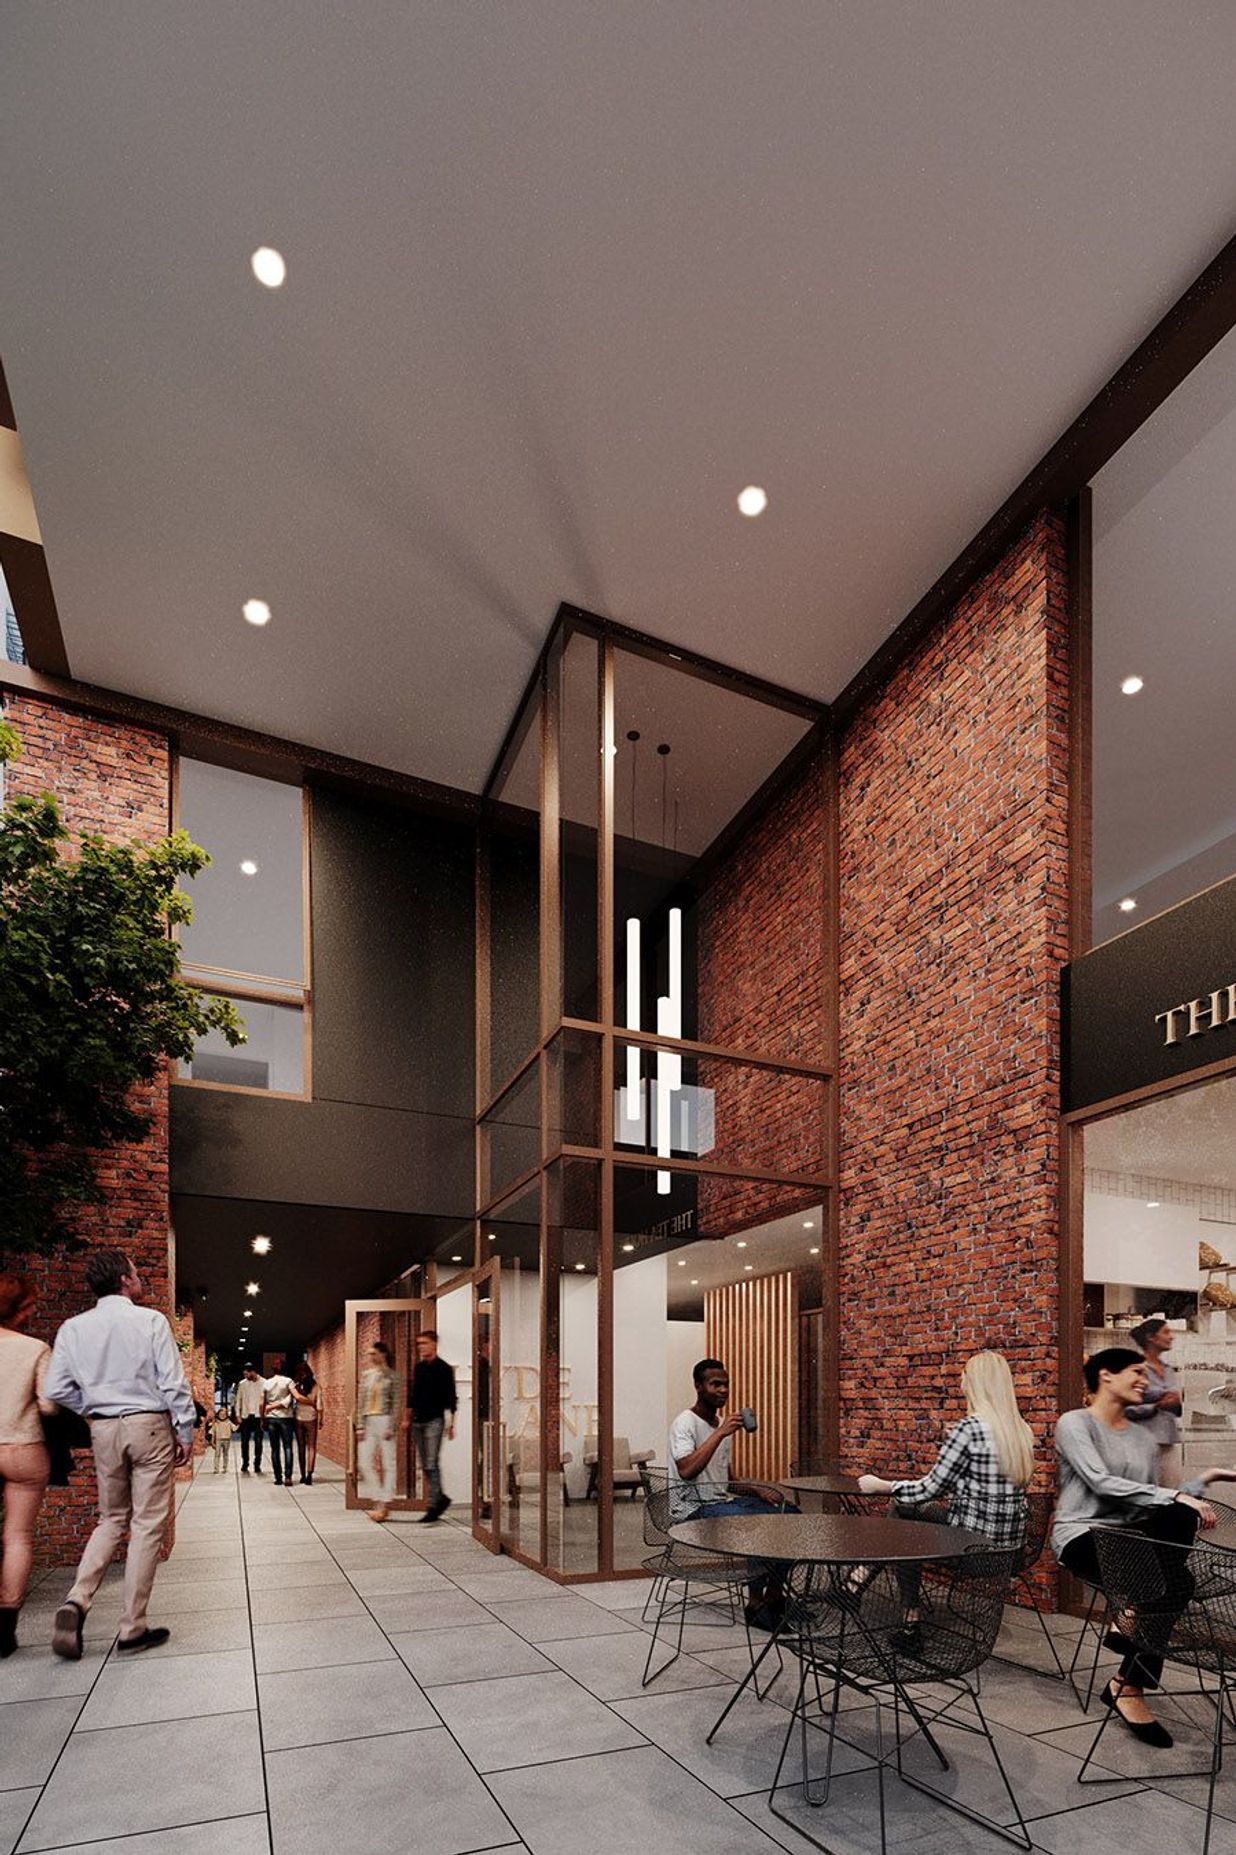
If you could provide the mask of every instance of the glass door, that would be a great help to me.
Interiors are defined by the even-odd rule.
[[[475,1537],[495,1552],[500,1549],[499,1522],[503,1452],[501,1447],[499,1293],[501,1270],[497,1261],[483,1267],[472,1279],[473,1369],[472,1396],[472,1530]]]
[[[345,1507],[355,1509],[379,1503],[394,1511],[423,1510],[427,1504],[416,1456],[407,1395],[417,1355],[416,1337],[423,1327],[433,1326],[433,1302],[422,1299],[348,1300],[345,1305],[346,1382],[351,1387],[345,1489]]]

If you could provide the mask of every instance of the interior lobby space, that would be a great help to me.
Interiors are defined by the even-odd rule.
[[[335,1855],[525,1855],[930,1850],[1236,1855],[1236,1460],[1236,462],[1236,8],[1206,0],[879,0],[509,0],[507,5],[7,0],[0,32],[0,1855]]]

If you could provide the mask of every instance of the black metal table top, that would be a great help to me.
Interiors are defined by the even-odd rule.
[[[779,1477],[776,1486],[787,1488],[799,1493],[830,1495],[859,1495],[860,1491],[857,1478],[838,1471],[826,1473]]]
[[[766,1515],[720,1516],[676,1523],[669,1528],[669,1536],[676,1544],[717,1554],[818,1565],[942,1561],[961,1557],[970,1547],[992,1544],[985,1536],[962,1528],[877,1515],[804,1515],[770,1513]]]

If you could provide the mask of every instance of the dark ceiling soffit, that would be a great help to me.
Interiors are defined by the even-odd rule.
[[[838,695],[832,707],[836,725],[845,726],[932,628],[938,617],[996,563],[1010,543],[1040,509],[1065,504],[1078,494],[1236,324],[1236,239],[1231,239],[985,525]]]
[[[71,673],[43,547],[39,543],[0,531],[0,560],[27,659],[34,665],[52,675],[66,677]]]
[[[27,694],[110,719],[119,719],[167,735],[181,754],[290,783],[338,786],[343,790],[381,794],[456,818],[477,816],[480,802],[472,794],[311,747],[103,688],[46,675],[27,666],[16,666],[0,660],[0,690]]]

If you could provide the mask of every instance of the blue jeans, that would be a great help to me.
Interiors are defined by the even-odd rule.
[[[416,1446],[426,1480],[431,1505],[437,1505],[444,1497],[439,1469],[439,1458],[446,1420],[440,1417],[423,1422],[413,1422]]]
[[[290,1483],[293,1475],[294,1421],[291,1417],[268,1417],[267,1430],[271,1451],[273,1472],[276,1481],[284,1480]]]

